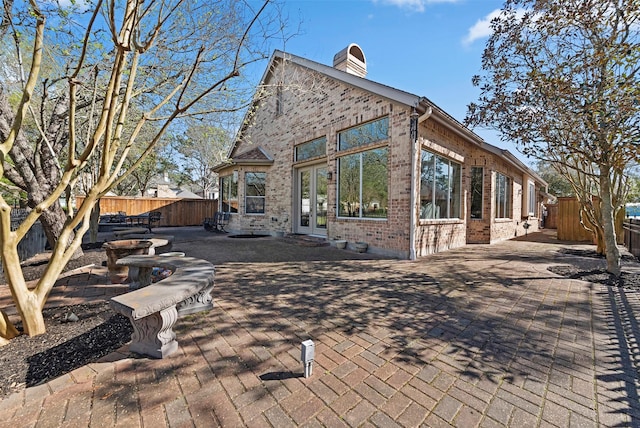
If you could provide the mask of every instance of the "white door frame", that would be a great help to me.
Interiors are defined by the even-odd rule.
[[[312,235],[326,236],[327,232],[327,208],[328,204],[327,185],[327,165],[323,163],[304,167],[295,170],[295,177],[296,189],[294,199],[295,216],[294,231],[296,233]]]

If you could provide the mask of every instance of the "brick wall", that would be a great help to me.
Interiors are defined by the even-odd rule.
[[[267,171],[266,213],[262,215],[232,215],[229,230],[259,233],[296,232],[294,199],[296,169],[316,163],[326,164],[334,177],[328,184],[328,213],[327,236],[330,240],[343,239],[352,244],[357,241],[368,242],[370,251],[406,258],[410,256],[411,215],[415,215],[415,244],[417,256],[461,246],[467,243],[486,243],[508,238],[525,231],[521,227],[521,200],[522,172],[507,162],[431,119],[420,124],[419,141],[415,148],[419,160],[420,147],[445,156],[462,165],[463,219],[437,222],[418,220],[419,198],[415,197],[413,210],[411,206],[411,157],[412,147],[409,134],[410,108],[313,73],[307,69],[288,63],[284,67],[280,63],[273,72],[272,89],[281,81],[284,87],[282,113],[277,113],[275,96],[267,96],[250,119],[250,124],[233,154],[239,154],[260,146],[276,160],[272,166],[230,167],[219,175],[238,169],[239,213],[244,213],[244,171]],[[341,130],[385,116],[389,117],[390,139],[382,145],[388,147],[388,219],[370,220],[337,217],[336,197],[337,171],[337,135]],[[513,220],[494,222],[492,185],[496,170],[513,179]],[[485,188],[482,220],[469,220],[470,194],[470,172],[473,165],[484,167]],[[327,138],[327,156],[300,163],[294,163],[294,146],[323,136]],[[415,189],[419,188],[419,170],[415,170]]]

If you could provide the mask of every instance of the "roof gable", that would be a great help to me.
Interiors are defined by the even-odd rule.
[[[427,98],[406,92],[317,62],[278,50],[275,50],[260,81],[263,86],[272,81],[278,67],[288,62],[321,74],[327,77],[385,98],[409,108],[413,108],[420,114],[427,113],[430,117],[482,148],[502,158],[523,172],[530,175],[540,182],[546,184],[543,179],[508,151],[488,143],[481,137],[453,117]],[[244,117],[243,126],[239,131],[235,141],[229,152],[229,156],[235,161],[237,157],[232,156],[241,140],[242,133],[248,125],[248,116]],[[257,98],[254,102],[254,109],[259,101]]]

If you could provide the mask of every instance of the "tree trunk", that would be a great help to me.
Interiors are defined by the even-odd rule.
[[[4,345],[9,343],[9,340],[19,335],[18,331],[13,325],[8,318],[5,312],[0,310],[0,347]]]
[[[36,295],[31,291],[27,291],[16,300],[16,305],[20,313],[23,324],[24,331],[30,336],[34,336],[46,333],[46,328],[42,308],[42,304],[36,299]]]
[[[621,273],[621,258],[617,243],[615,227],[615,212],[612,199],[611,189],[610,168],[605,165],[600,165],[600,185],[601,191],[600,210],[604,235],[605,247],[605,252],[607,263],[607,271],[619,277]]]
[[[90,243],[96,243],[98,240],[99,227],[100,211],[100,200],[97,201],[93,208],[91,213],[90,222],[89,235]]]
[[[6,236],[7,230],[2,230],[4,237],[2,244],[2,260],[5,278],[10,288],[13,300],[21,318],[23,325],[24,331],[31,336],[44,333],[46,329],[42,312],[43,303],[37,292],[37,286],[33,291],[28,288],[24,278],[18,255],[17,248],[18,242],[14,240],[10,239]],[[15,331],[15,327],[9,322],[8,318],[3,317],[2,322],[7,324],[7,327],[2,329],[8,333]],[[11,338],[3,332],[0,336],[6,339]]]
[[[66,214],[59,203],[55,203],[47,210],[43,211],[40,220],[42,225],[50,247],[54,248],[64,228],[66,220]],[[80,246],[73,255],[71,259],[77,259],[83,255],[83,251]],[[65,248],[69,245],[75,234],[72,233]]]

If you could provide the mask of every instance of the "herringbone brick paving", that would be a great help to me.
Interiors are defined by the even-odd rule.
[[[415,262],[355,257],[355,253],[325,247],[297,249],[296,244],[275,239],[254,241],[249,248],[257,254],[268,253],[270,260],[240,262],[231,260],[229,241],[221,237],[188,242],[189,256],[206,258],[217,263],[213,311],[182,318],[175,330],[181,346],[178,355],[158,361],[129,354],[126,346],[97,363],[0,400],[0,426],[512,427],[640,426],[638,292],[554,276],[546,268],[552,264],[584,263],[591,266],[602,261],[571,257],[557,253],[568,244],[546,239],[513,240],[491,245],[470,246],[430,256]],[[75,290],[76,297],[58,297],[57,304],[107,297],[121,290],[105,284]],[[302,377],[300,342],[310,338],[316,343],[316,358],[311,378]],[[61,281],[60,289],[74,294],[72,283],[96,280],[101,274],[98,268]],[[224,252],[226,260],[215,262],[216,252]],[[636,263],[625,264],[625,269],[639,269]]]

